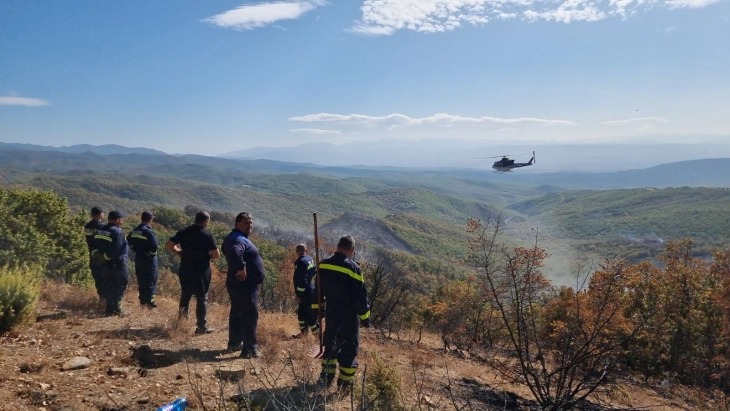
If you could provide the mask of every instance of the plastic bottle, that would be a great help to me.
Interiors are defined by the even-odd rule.
[[[181,397],[170,403],[166,404],[159,407],[156,411],[183,411],[187,409],[188,403],[187,398]]]

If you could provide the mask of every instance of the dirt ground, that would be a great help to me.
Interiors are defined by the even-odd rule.
[[[152,410],[183,395],[190,401],[190,410],[227,410],[250,409],[284,410],[307,409],[364,410],[362,388],[360,383],[350,396],[337,392],[336,387],[323,389],[314,385],[321,364],[309,354],[318,347],[316,338],[291,339],[297,330],[296,314],[263,313],[259,323],[259,336],[263,358],[246,360],[225,351],[227,339],[227,306],[211,304],[209,322],[217,331],[208,335],[194,336],[195,320],[177,321],[177,301],[158,297],[159,308],[150,311],[134,304],[135,292],[129,291],[125,300],[126,317],[103,317],[91,292],[67,286],[51,285],[44,292],[37,322],[0,336],[0,410],[105,410]],[[418,344],[383,336],[374,329],[363,330],[358,381],[380,378],[383,398],[394,394],[407,410],[456,410],[528,409],[535,408],[525,387],[512,385],[502,380],[484,364],[467,353],[448,353],[427,339]],[[627,377],[620,390],[609,398],[592,398],[592,409],[644,409],[649,410],[728,409],[725,398],[720,393],[708,393],[665,382],[642,382]],[[85,357],[91,361],[81,369],[66,369],[73,357]],[[381,402],[378,408],[372,405],[367,409],[392,409]],[[398,386],[398,390],[386,393],[391,386]]]

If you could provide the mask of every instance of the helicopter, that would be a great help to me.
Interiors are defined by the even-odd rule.
[[[507,155],[492,157],[493,158],[501,157],[501,159],[494,162],[492,168],[499,172],[510,172],[512,169],[517,168],[528,166],[535,164],[535,153],[533,150],[532,154],[532,158],[526,163],[516,163],[514,159],[509,159]]]

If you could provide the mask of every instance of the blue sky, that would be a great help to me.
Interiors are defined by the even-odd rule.
[[[730,141],[730,1],[704,0],[407,0],[242,2],[238,1],[62,1],[0,0],[0,141],[47,145],[110,144],[149,147],[172,153],[218,154],[260,146],[284,147],[315,142],[339,143],[395,139],[468,139],[496,143],[579,143],[661,141],[673,142]]]

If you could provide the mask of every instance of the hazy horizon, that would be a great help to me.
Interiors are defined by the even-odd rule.
[[[522,146],[518,145],[487,145],[478,142],[466,141],[440,140],[425,140],[420,142],[409,140],[389,140],[385,142],[359,142],[339,144],[323,143],[312,143],[287,147],[268,147],[262,146],[220,154],[212,157],[240,159],[259,159],[325,166],[352,167],[364,166],[438,169],[443,168],[490,170],[493,162],[503,155],[507,155],[519,162],[527,162],[535,151],[535,162],[533,166],[520,169],[518,173],[538,173],[568,171],[606,172],[647,168],[662,164],[684,161],[717,158],[730,158],[730,143],[710,144],[690,143],[678,144],[563,144]],[[92,145],[100,154],[152,150],[148,147],[131,147],[120,145],[118,151],[108,145]],[[43,146],[28,144],[26,148],[58,149],[58,151],[80,152],[90,145],[58,146]],[[194,153],[169,153],[158,151],[168,155],[182,155]]]

